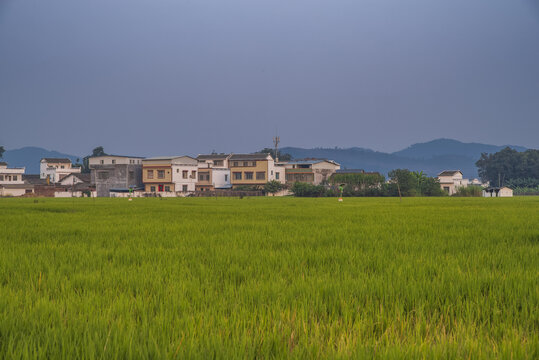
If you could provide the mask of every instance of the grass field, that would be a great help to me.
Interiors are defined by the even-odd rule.
[[[59,358],[82,359],[109,358],[417,358],[539,358],[539,197],[498,199],[468,198],[404,198],[346,198],[342,204],[333,199],[263,198],[225,199],[205,198],[167,199],[38,199],[0,199],[0,358]]]

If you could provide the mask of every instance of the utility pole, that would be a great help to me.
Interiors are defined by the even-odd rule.
[[[275,148],[274,152],[275,158],[275,162],[278,162],[278,145],[280,141],[280,140],[279,136],[275,136],[273,139],[274,144]]]

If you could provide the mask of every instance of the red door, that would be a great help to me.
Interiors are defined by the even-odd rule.
[[[164,185],[158,185],[158,190],[159,192],[163,192],[164,190]]]

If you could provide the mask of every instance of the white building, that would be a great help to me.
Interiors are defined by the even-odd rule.
[[[198,177],[196,185],[196,191],[207,191],[219,189],[230,189],[231,187],[229,163],[230,154],[211,154],[207,155],[197,155],[198,165]]]
[[[329,180],[329,179],[336,171],[340,170],[340,165],[334,161],[325,159],[306,159],[302,160],[297,160],[291,161],[285,164],[284,165],[286,173],[286,183],[305,182],[312,184],[317,185]]]
[[[40,162],[40,178],[43,179],[49,178],[50,183],[57,183],[66,176],[71,174],[80,173],[81,171],[81,167],[72,167],[71,159],[63,158],[42,158]]]
[[[446,170],[438,174],[438,179],[440,183],[441,188],[449,194],[450,196],[456,193],[459,187],[467,187],[470,183],[469,179],[464,179],[461,170]]]
[[[195,158],[188,156],[181,156],[175,158],[171,160],[172,173],[172,181],[175,186],[176,192],[180,192],[185,194],[190,192],[194,192],[197,179],[198,162]]]
[[[183,196],[195,191],[195,185],[197,181],[197,177],[198,163],[197,159],[187,156],[168,156],[164,157],[155,157],[143,159],[142,163],[143,167],[143,180],[145,188],[145,192],[159,195],[160,196]]]
[[[25,167],[19,168],[8,168],[6,162],[0,162],[0,196],[21,196],[25,194],[33,192],[33,186],[25,184],[23,178],[25,171]]]
[[[513,190],[507,187],[488,187],[490,188],[483,189],[482,194],[483,197],[513,197]]]

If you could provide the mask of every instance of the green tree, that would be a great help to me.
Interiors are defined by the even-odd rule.
[[[316,197],[325,196],[326,190],[323,186],[319,185],[315,185],[308,183],[301,182],[297,182],[292,185],[291,192],[297,197]]]
[[[92,154],[91,156],[95,157],[99,156],[103,156],[107,155],[104,151],[104,150],[103,146],[98,146],[92,150]]]
[[[288,161],[292,160],[292,156],[291,155],[286,153],[281,153],[279,150],[278,155],[279,161]],[[275,152],[275,150],[270,148],[265,148],[261,150],[256,153],[270,154],[273,158],[274,159],[276,159]]]
[[[92,154],[85,157],[83,159],[82,167],[81,172],[84,173],[88,173],[90,172],[89,163],[89,158],[92,157],[100,156],[104,156],[109,155],[105,153],[103,146],[98,146],[92,150]]]
[[[519,152],[513,149],[507,147],[496,153],[492,154],[482,153],[480,158],[476,163],[480,177],[484,181],[489,181],[492,186],[503,186],[507,183],[521,179],[539,179],[539,150],[527,150],[523,152]]]
[[[424,171],[414,171],[412,173],[416,180],[417,184],[417,185],[416,189],[419,196],[421,196],[423,193],[423,188],[428,178],[423,172]]]
[[[398,196],[400,191],[401,196],[416,196],[417,192],[416,178],[413,173],[406,169],[396,169],[389,172],[388,175],[391,180],[390,184],[388,185],[388,189],[391,196]]]
[[[264,187],[264,191],[267,193],[270,193],[274,195],[276,193],[284,189],[284,184],[281,183],[275,180],[274,180],[267,182]]]

